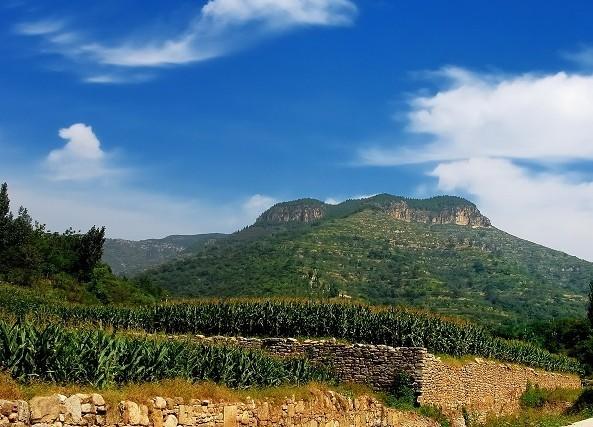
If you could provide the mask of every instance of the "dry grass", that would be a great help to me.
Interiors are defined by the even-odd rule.
[[[0,398],[11,400],[18,400],[24,398],[21,388],[11,376],[3,372],[0,372]]]
[[[98,393],[102,395],[110,406],[114,407],[123,400],[129,400],[137,402],[145,402],[157,396],[168,398],[181,398],[186,402],[193,399],[200,400],[208,400],[215,403],[224,402],[246,402],[251,400],[262,401],[280,402],[288,398],[307,401],[312,400],[320,396],[323,392],[334,391],[348,397],[357,397],[363,395],[376,396],[374,392],[368,387],[356,384],[345,384],[335,387],[313,382],[300,387],[290,386],[267,388],[255,388],[244,390],[235,390],[210,382],[193,383],[182,379],[173,379],[150,383],[132,384],[119,387],[111,387],[102,389],[76,384],[68,384],[64,385],[45,383],[18,384],[8,374],[0,373],[0,399],[15,400],[19,399],[28,400],[35,396],[41,396],[55,394],[71,395],[78,393]]]

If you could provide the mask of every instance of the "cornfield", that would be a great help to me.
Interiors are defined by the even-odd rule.
[[[203,345],[179,341],[160,341],[144,338],[132,338],[119,336],[100,331],[72,330],[53,324],[40,328],[24,323],[8,323],[0,320],[0,369],[11,373],[13,377],[23,382],[38,380],[62,383],[78,382],[103,387],[107,385],[154,381],[171,378],[181,378],[193,381],[208,380],[235,388],[246,388],[254,386],[275,386],[283,384],[301,384],[311,381],[326,381],[332,379],[328,371],[311,366],[303,359],[276,359],[257,351],[249,351],[231,347]]]
[[[425,346],[430,352],[458,356],[473,355],[526,365],[547,370],[580,373],[583,367],[575,360],[561,355],[553,354],[537,346],[523,342],[506,340],[493,336],[477,325],[466,323],[459,323],[428,315],[408,312],[393,308],[377,309],[362,305],[303,301],[264,301],[240,300],[236,301],[206,301],[197,303],[169,304],[128,308],[101,306],[52,306],[36,304],[19,308],[19,313],[34,312],[37,319],[43,320],[52,317],[70,325],[90,322],[98,326],[119,329],[132,329],[173,334],[228,335],[282,337],[333,337],[354,342],[400,346]]]

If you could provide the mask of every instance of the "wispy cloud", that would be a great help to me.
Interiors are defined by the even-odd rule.
[[[357,6],[350,0],[209,0],[176,36],[165,38],[148,34],[143,37],[122,35],[119,41],[107,42],[96,40],[78,30],[67,29],[61,22],[48,21],[28,22],[17,25],[15,29],[18,34],[41,37],[46,45],[43,49],[87,65],[89,69],[83,80],[89,83],[119,83],[128,75],[124,69],[160,67],[185,64],[203,61],[224,55],[264,38],[296,28],[308,26],[341,26],[351,24],[357,15]],[[118,69],[117,80],[108,80],[104,76],[114,76],[113,69]]]
[[[27,22],[22,22],[15,26],[15,30],[18,34],[30,36],[44,36],[53,34],[61,32],[64,28],[64,24],[62,21],[52,20],[43,20],[39,21]]]

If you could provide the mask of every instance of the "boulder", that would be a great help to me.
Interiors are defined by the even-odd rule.
[[[58,394],[46,397],[35,397],[29,402],[32,423],[35,423],[50,424],[55,422],[59,418],[61,407],[61,400]]]

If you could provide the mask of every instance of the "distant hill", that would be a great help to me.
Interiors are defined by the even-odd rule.
[[[192,255],[170,262],[148,272],[144,275],[176,296],[303,296],[316,295],[362,300],[374,303],[408,305],[495,323],[581,315],[585,308],[587,283],[593,276],[593,264],[554,250],[515,237],[492,226],[489,219],[482,215],[474,204],[462,198],[445,196],[416,200],[384,194],[361,200],[349,200],[337,205],[330,205],[314,199],[305,199],[277,204],[262,214],[253,225],[226,238],[214,240]]]
[[[171,260],[179,258],[198,251],[212,242],[226,236],[225,234],[214,233],[210,234],[186,235],[174,235],[159,239],[150,239],[138,241],[119,239],[105,239],[103,261],[110,265],[114,273],[128,276],[133,275]]]

